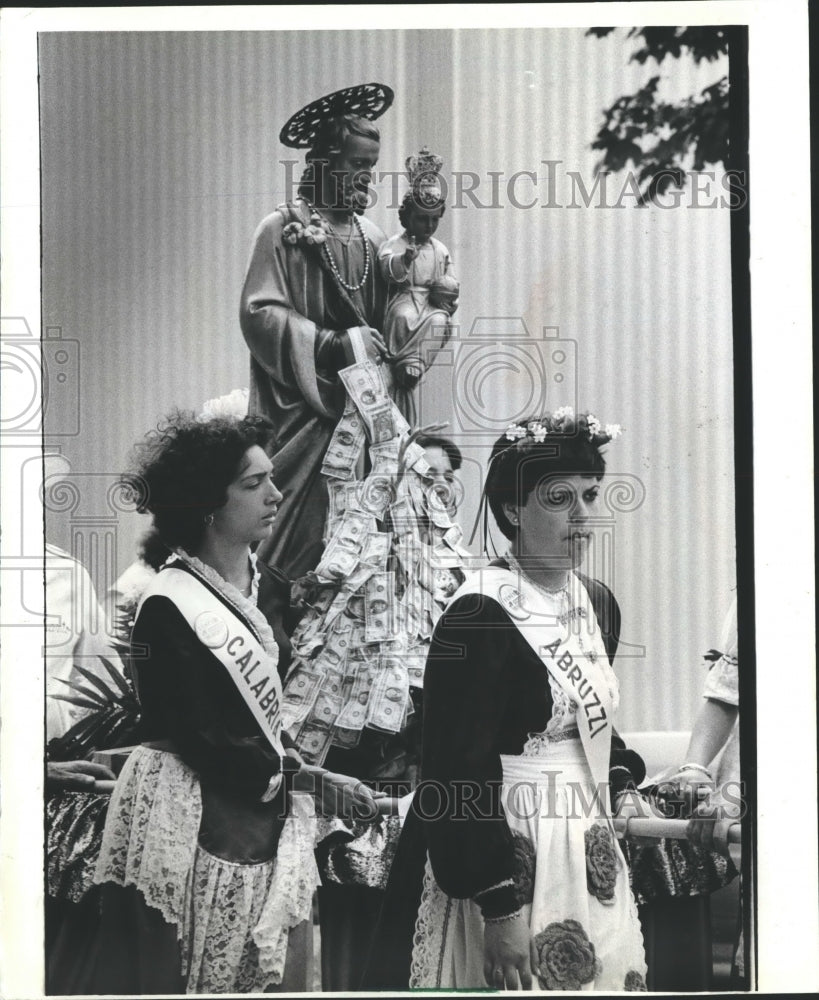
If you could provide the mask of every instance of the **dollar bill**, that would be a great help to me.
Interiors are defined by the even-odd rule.
[[[429,463],[426,459],[426,453],[422,447],[414,441],[412,441],[404,448],[404,452],[401,460],[405,469],[413,469],[420,476],[426,475],[429,471]]]
[[[372,515],[381,521],[393,499],[392,476],[371,473],[362,484],[360,496],[360,506],[363,511]]]
[[[314,669],[331,670],[341,670],[347,657],[350,647],[352,635],[352,623],[340,615],[327,630],[324,646],[314,662]]]
[[[359,561],[358,553],[347,548],[337,539],[337,532],[327,544],[321,560],[315,571],[320,578],[331,581],[341,581],[352,573]]]
[[[460,544],[463,538],[463,532],[461,528],[458,524],[452,524],[444,533],[442,537],[442,542],[455,551],[460,555],[470,555],[467,551],[461,548]]]
[[[430,521],[427,500],[427,493],[423,483],[414,476],[410,476],[409,487],[408,491],[411,503],[418,525],[423,527],[425,530],[429,530]]]
[[[326,670],[310,715],[307,722],[329,727],[335,724],[336,719],[342,708],[343,703],[342,694],[342,688],[344,675],[340,670]]]
[[[340,581],[350,575],[357,565],[367,535],[376,529],[374,517],[359,511],[346,510],[343,514],[337,528],[327,544],[315,572],[321,580]]]
[[[329,500],[328,509],[330,518],[340,520],[346,510],[360,510],[360,501],[361,483],[357,481],[353,482],[345,482],[337,480],[333,480],[328,483],[328,496]]]
[[[324,456],[321,471],[324,476],[344,480],[354,479],[356,465],[365,441],[366,431],[362,418],[353,408],[345,411],[335,428]]]
[[[390,550],[391,538],[389,534],[375,530],[367,535],[362,551],[362,560],[381,571],[385,571]]]
[[[366,582],[364,594],[365,628],[365,642],[378,642],[390,639],[395,632],[394,621],[395,585],[393,572],[376,573]]]
[[[406,533],[398,536],[395,546],[395,550],[399,565],[408,578],[413,578],[415,576],[417,563],[420,556],[420,546],[418,536],[413,533]]]
[[[377,567],[363,560],[361,560],[353,571],[343,583],[343,592],[351,596],[363,591],[362,589],[371,576],[378,571]]]
[[[380,367],[370,360],[362,361],[340,370],[339,375],[347,391],[349,397],[357,410],[366,421],[366,414],[382,407],[389,402],[389,396]]]
[[[362,411],[362,416],[366,426],[370,442],[374,444],[386,443],[393,440],[398,441],[398,434],[394,418],[394,406],[388,398],[384,404],[379,407]]]
[[[453,525],[448,508],[450,500],[450,490],[437,484],[430,484],[425,490],[426,505],[432,522],[438,529],[447,530]]]
[[[304,722],[310,713],[315,702],[322,679],[322,675],[311,671],[301,664],[289,677],[283,692],[282,719],[282,725],[285,730],[293,730]]]
[[[342,749],[353,749],[360,743],[361,737],[361,730],[340,727],[336,726],[333,731],[332,740],[332,745]]]
[[[393,420],[397,435],[400,437],[406,436],[410,430],[410,425],[403,416],[397,406],[393,402]]]
[[[406,704],[409,696],[407,671],[401,659],[393,656],[381,656],[378,661],[376,678],[370,695],[367,722],[369,726],[388,732],[399,732],[406,713]]]
[[[424,676],[426,661],[426,646],[419,647],[421,652],[411,652],[405,656],[404,661],[406,666],[409,686],[419,688],[423,687]]]
[[[332,730],[308,722],[301,729],[295,738],[299,751],[305,762],[312,765],[319,766],[323,764],[330,747],[333,735]]]
[[[427,543],[420,543],[419,549],[420,549],[416,575],[416,580],[424,590],[430,594],[434,592],[435,583],[434,576],[434,570],[432,556],[432,549]]]
[[[369,454],[372,464],[371,475],[378,476],[396,477],[398,470],[398,439],[371,444],[369,448]]]
[[[421,633],[424,620],[425,598],[423,588],[413,579],[408,585],[399,603],[402,609],[404,627],[401,634],[406,635],[411,642]]]
[[[355,677],[348,697],[336,721],[336,726],[340,728],[360,731],[364,726],[367,718],[369,701],[372,684],[372,669],[370,663],[362,662],[357,665]]]
[[[390,516],[393,528],[397,535],[403,535],[408,533],[417,534],[417,520],[413,508],[412,503],[409,498],[403,497],[390,505]]]
[[[346,601],[345,614],[355,622],[365,622],[365,598],[363,590],[348,596]]]

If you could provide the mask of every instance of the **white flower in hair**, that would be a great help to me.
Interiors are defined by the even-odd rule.
[[[539,421],[533,421],[528,424],[528,430],[536,443],[542,443],[545,439],[548,432],[546,427]]]
[[[622,428],[620,424],[605,424],[605,432],[611,440],[617,439],[622,433]]]
[[[204,423],[216,418],[227,417],[233,417],[240,419],[247,416],[249,401],[249,388],[239,388],[225,395],[206,401],[203,405],[201,413],[197,416],[197,420]]]
[[[509,441],[514,441],[526,437],[527,433],[526,428],[516,424],[511,424],[507,430],[505,435]]]
[[[568,406],[563,406],[554,411],[552,415],[552,419],[555,424],[559,424],[565,419],[573,420],[574,416],[574,411],[572,407]]]
[[[593,414],[589,413],[586,419],[589,433],[592,438],[600,434],[601,428],[600,421]]]

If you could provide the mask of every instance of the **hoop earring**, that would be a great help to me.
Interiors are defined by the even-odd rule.
[[[212,526],[214,522],[214,513],[210,513],[204,517],[204,524],[207,526]]]

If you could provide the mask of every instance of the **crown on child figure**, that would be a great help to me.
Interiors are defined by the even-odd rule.
[[[426,206],[433,206],[443,201],[443,192],[439,175],[444,162],[442,157],[430,152],[427,146],[423,146],[419,153],[411,156],[406,159],[405,163],[412,192],[418,202]]]

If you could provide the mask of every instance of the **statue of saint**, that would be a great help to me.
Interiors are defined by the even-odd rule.
[[[393,92],[382,84],[372,83],[343,89],[311,103],[294,115],[281,130],[280,141],[291,148],[307,148],[306,165],[295,200],[280,205],[261,222],[256,232],[241,297],[240,317],[242,331],[251,354],[250,412],[266,415],[278,430],[273,460],[277,485],[283,493],[274,537],[259,555],[294,580],[315,567],[320,557],[328,503],[327,483],[320,471],[326,450],[345,407],[346,393],[337,372],[355,362],[351,336],[362,337],[368,356],[379,360],[388,352],[382,336],[386,290],[377,266],[377,253],[385,235],[363,215],[380,149],[380,132],[373,122],[392,104]]]

